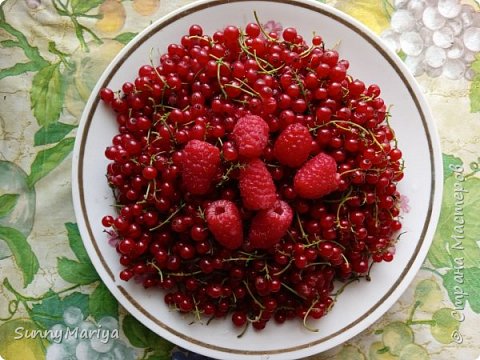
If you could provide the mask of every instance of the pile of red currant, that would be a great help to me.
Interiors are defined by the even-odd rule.
[[[99,96],[115,112],[119,130],[104,153],[108,159],[107,179],[115,194],[118,213],[104,216],[102,223],[118,241],[116,248],[123,268],[119,277],[127,282],[133,277],[141,280],[145,288],[159,287],[165,290],[165,303],[183,313],[193,313],[196,317],[219,318],[230,317],[234,325],[241,327],[251,324],[257,330],[263,329],[271,318],[278,324],[298,317],[304,322],[324,316],[334,303],[334,280],[347,281],[367,276],[374,262],[392,261],[400,228],[400,196],[396,186],[403,176],[402,155],[388,121],[389,115],[377,85],[367,85],[348,74],[349,62],[340,58],[336,49],[326,49],[321,36],[314,36],[309,44],[291,26],[280,34],[267,32],[257,23],[251,22],[243,29],[230,25],[208,37],[199,25],[192,25],[178,44],[170,44],[158,63],[140,66],[136,79],[124,83],[121,90],[102,89]]]

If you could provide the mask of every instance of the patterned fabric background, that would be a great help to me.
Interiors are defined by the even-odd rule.
[[[5,360],[52,359],[201,359],[205,357],[183,351],[153,334],[121,308],[98,277],[83,247],[75,221],[71,196],[71,157],[76,129],[84,106],[97,79],[113,57],[137,33],[161,16],[192,1],[184,0],[7,0],[0,5],[0,354]],[[399,359],[403,360],[444,359],[475,359],[480,353],[478,326],[480,319],[480,223],[477,210],[480,199],[479,157],[480,131],[480,5],[478,1],[442,0],[329,0],[328,4],[355,17],[376,32],[404,61],[419,83],[431,107],[441,137],[444,165],[444,196],[440,222],[427,260],[406,293],[377,323],[345,344],[310,359]],[[37,330],[77,328],[79,332],[96,329],[100,326],[110,331],[110,340],[73,338],[62,339],[27,336]]]

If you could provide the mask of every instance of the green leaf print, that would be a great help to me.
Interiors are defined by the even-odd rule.
[[[27,238],[30,233],[33,225],[36,207],[36,195],[35,188],[30,188],[27,183],[27,174],[17,165],[9,161],[0,161],[0,194],[17,194],[18,196],[13,209],[7,214],[4,212],[0,219],[0,226],[17,229]]]
[[[54,325],[63,322],[63,313],[68,307],[72,306],[80,308],[85,319],[89,314],[88,308],[89,300],[89,296],[86,294],[75,292],[62,299],[56,293],[49,289],[49,292],[40,303],[33,305],[30,312],[31,318],[34,321],[43,328],[48,329]]]
[[[0,70],[0,80],[7,77],[12,76],[16,76],[24,73],[29,72],[37,71],[43,67],[37,63],[33,62],[28,62],[26,63],[18,63],[14,65],[11,67],[3,69]]]
[[[65,93],[65,83],[62,75],[60,71],[60,63],[56,63],[47,66],[41,69],[34,77],[32,83],[32,87],[30,92],[31,104],[35,118],[40,126],[45,126],[56,122],[59,118],[62,110]]]
[[[442,206],[439,223],[433,242],[428,254],[428,259],[435,268],[453,268],[455,258],[463,258],[463,263],[465,267],[480,267],[480,249],[478,245],[476,236],[480,233],[480,223],[478,220],[477,202],[480,197],[480,179],[473,177],[466,178],[461,172],[456,172],[455,176],[451,176],[445,179]]]
[[[83,263],[91,263],[89,256],[84,247],[78,228],[77,224],[73,223],[64,223],[67,230],[69,245],[79,261]]]
[[[42,127],[34,134],[34,146],[46,145],[56,143],[60,141],[77,126],[74,125],[66,124],[60,122],[56,122]]]
[[[0,42],[0,46],[5,48],[18,47],[24,51],[25,55],[30,61],[23,63],[18,63],[8,68],[0,69],[0,80],[6,77],[19,75],[26,72],[33,71],[37,71],[45,67],[49,64],[40,54],[38,48],[30,45],[27,40],[24,34],[16,29],[6,22],[3,6],[0,6],[0,28],[16,39],[14,40],[5,40]]]
[[[49,291],[44,299],[38,304],[33,304],[30,315],[33,321],[34,321],[40,326],[47,329],[58,323],[61,323],[63,320],[63,310],[64,310],[62,302],[59,296],[51,290]]]
[[[9,214],[15,207],[17,203],[19,196],[18,194],[5,194],[1,196],[0,197],[0,217],[3,217]]]
[[[98,6],[104,2],[104,0],[72,0],[71,3],[71,7],[75,15],[85,14],[87,12]]]
[[[151,341],[150,339],[152,335],[151,331],[139,322],[131,315],[126,315],[124,319],[123,318],[123,323],[122,327],[124,332],[131,344],[136,347],[143,348],[148,347]]]
[[[443,277],[443,284],[447,291],[450,299],[456,309],[463,310],[467,302],[469,303],[472,310],[477,313],[480,313],[480,268],[476,267],[470,268],[462,268],[458,265],[457,269],[450,269]]]
[[[34,186],[36,182],[45,176],[58,166],[71,152],[73,149],[75,138],[65,138],[53,147],[38,152],[31,166],[31,170],[30,174],[27,179],[29,187]]]
[[[80,23],[78,17],[96,18],[100,18],[102,15],[94,14],[96,15],[84,14],[88,11],[104,1],[97,0],[75,0],[65,3],[60,0],[52,0],[52,4],[59,15],[70,18],[71,21],[74,28],[74,32],[80,43],[82,50],[88,52],[89,50],[85,37],[85,33],[90,35],[97,44],[102,44],[103,42],[90,28]]]
[[[105,283],[100,282],[93,292],[90,297],[89,307],[89,311],[92,316],[97,320],[98,320],[105,316],[110,316],[114,317],[118,319],[118,302],[113,296],[108,289],[104,284]]]
[[[126,33],[122,33],[116,36],[114,39],[115,40],[123,44],[126,44],[132,40],[137,34],[138,33],[130,32],[124,32]]]
[[[397,54],[402,61],[406,61],[405,60],[407,56],[403,51],[404,50],[399,49],[401,50],[397,51]]]
[[[470,91],[469,95],[470,99],[470,112],[480,112],[480,55],[476,55],[476,60],[472,63],[471,67],[476,73],[473,79],[472,79]]]
[[[459,158],[453,155],[446,154],[442,154],[443,165],[444,179],[445,179],[454,173],[454,170],[459,168],[463,166],[463,161]]]
[[[150,348],[159,353],[165,351],[170,351],[174,346],[164,339],[158,336],[143,325],[131,315],[126,315],[123,321],[122,328],[124,332],[131,344],[136,347],[143,348]]]
[[[465,280],[465,284],[464,291],[468,294],[467,298],[468,304],[469,302],[471,308],[475,313],[480,314],[480,268],[474,267],[476,268],[466,268],[464,272]]]
[[[23,282],[25,287],[32,282],[34,276],[37,272],[39,268],[38,260],[31,247],[27,241],[25,236],[18,230],[11,228],[0,226],[0,238],[6,242],[10,249],[17,265],[23,273]]]
[[[62,299],[63,308],[65,309],[71,306],[77,307],[81,310],[83,315],[84,315],[84,318],[88,317],[89,313],[89,295],[83,293],[77,292],[73,292]]]
[[[59,257],[57,261],[59,275],[65,280],[73,284],[77,284],[86,285],[99,280],[99,277],[91,263],[83,263],[63,257]]]

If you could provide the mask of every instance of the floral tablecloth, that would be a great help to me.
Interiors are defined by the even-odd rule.
[[[115,54],[137,33],[161,16],[192,1],[186,0],[6,0],[0,7],[0,356],[7,360],[48,359],[191,359],[204,357],[184,351],[153,334],[122,309],[98,277],[83,247],[75,221],[71,196],[71,155],[77,126],[84,106],[98,77]],[[403,59],[418,81],[431,107],[441,138],[444,166],[444,192],[440,223],[426,261],[413,282],[397,303],[377,322],[361,334],[331,351],[310,357],[314,359],[393,359],[412,360],[435,359],[476,359],[480,354],[479,322],[480,318],[480,177],[480,5],[478,1],[440,0],[330,0],[326,3],[346,12],[369,26]],[[41,334],[50,329],[61,332],[67,328],[78,330],[77,336],[57,339],[53,330],[46,339]],[[107,342],[100,336],[81,336],[100,327],[109,331]]]

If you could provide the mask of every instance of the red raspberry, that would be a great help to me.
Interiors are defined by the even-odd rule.
[[[208,228],[218,242],[223,246],[229,249],[235,249],[240,247],[243,242],[243,232],[241,216],[237,206],[232,202],[228,200],[217,200],[208,205],[205,212],[206,220]]]
[[[281,239],[286,233],[291,224],[293,217],[293,212],[290,206],[285,201],[279,200],[275,202],[274,206],[266,210],[262,210],[257,213],[252,220],[248,238],[249,244],[252,249],[265,249],[270,248],[280,241]]]
[[[184,159],[182,165],[182,179],[186,190],[193,194],[200,195],[207,193],[210,190],[212,182],[220,170],[220,163],[221,161],[219,148],[207,142],[198,140],[191,140],[186,145],[184,149]]]
[[[261,155],[268,141],[269,127],[267,123],[260,117],[255,115],[247,115],[240,118],[235,125],[232,132],[233,139],[237,146],[239,155],[246,158],[255,158]]]
[[[336,171],[337,167],[335,160],[329,155],[324,153],[320,153],[308,161],[298,170],[294,177],[294,189],[299,196],[310,199],[314,199],[319,198],[337,189],[339,184],[340,176]]]
[[[254,159],[247,163],[245,167],[241,170],[239,180],[239,186],[240,192],[245,208],[252,210],[268,209],[276,202],[276,189],[271,175],[264,162],[259,159]]]
[[[281,164],[296,168],[302,165],[308,158],[312,149],[312,138],[307,127],[299,123],[295,123],[287,126],[278,137],[274,145],[274,155]]]

